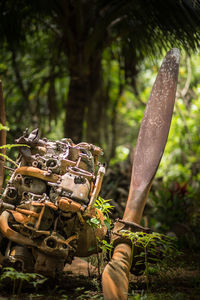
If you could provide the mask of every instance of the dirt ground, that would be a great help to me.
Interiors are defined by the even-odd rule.
[[[129,295],[127,300],[166,300],[170,299],[177,300],[200,300],[200,254],[197,250],[196,252],[187,251],[187,253],[181,255],[169,261],[166,261],[159,265],[149,265],[147,274],[138,277],[130,275]],[[54,280],[50,279],[45,282],[42,287],[37,290],[29,286],[24,285],[18,296],[12,294],[13,286],[13,281],[1,287],[0,296],[0,300],[11,300],[17,299],[30,300],[34,299],[39,300],[45,299],[66,300],[96,299],[103,300],[101,281],[97,266],[94,256],[89,262],[76,258],[71,266],[67,265],[66,266],[62,275]],[[96,264],[96,266],[94,266],[90,263]],[[99,268],[102,269],[102,264]]]

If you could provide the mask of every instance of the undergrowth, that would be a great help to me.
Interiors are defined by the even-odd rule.
[[[42,285],[47,279],[46,277],[40,274],[34,273],[28,273],[20,272],[11,267],[6,267],[2,269],[2,272],[0,276],[0,283],[2,288],[6,288],[7,286],[11,284],[12,288],[12,293],[13,295],[17,294],[19,297],[21,293],[23,285],[24,282],[29,283],[37,292],[38,287]]]

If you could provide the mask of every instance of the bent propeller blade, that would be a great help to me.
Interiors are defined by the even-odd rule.
[[[128,199],[124,215],[122,220],[139,223],[141,219],[145,204],[147,195],[164,151],[165,146],[168,136],[172,116],[176,93],[176,89],[178,77],[179,62],[180,58],[180,53],[178,49],[174,48],[168,52],[162,63],[161,67],[158,74],[152,89],[146,108],[141,125],[138,137],[134,158],[133,164],[131,181]]]
[[[146,198],[163,153],[167,139],[169,131],[173,110],[175,98],[180,55],[178,49],[173,49],[168,52],[162,64],[151,92],[143,118],[136,147],[133,165],[131,182],[130,186],[129,195],[124,215],[122,220],[139,223],[144,209]],[[111,260],[105,267],[102,277],[102,281],[104,296],[104,300],[111,300],[115,299],[126,300],[128,293],[128,276],[131,265],[132,250],[130,246],[122,243],[116,246]],[[120,229],[118,227],[119,223],[116,223],[116,229]]]

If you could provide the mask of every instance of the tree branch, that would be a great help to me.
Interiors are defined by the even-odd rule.
[[[4,127],[6,125],[6,121],[5,108],[3,96],[2,83],[0,80],[0,125],[1,123]],[[3,184],[4,176],[4,166],[5,160],[2,156],[2,158],[0,161],[0,192],[1,192]],[[0,130],[0,146],[6,145],[6,131],[7,130],[4,129]],[[6,149],[4,148],[5,149],[0,149],[0,153],[5,155],[6,153]]]
[[[182,97],[184,98],[186,95],[188,91],[190,85],[191,79],[191,66],[190,59],[191,58],[187,57],[187,71],[188,71],[187,73],[187,77],[184,88],[180,91],[182,92],[180,92]]]
[[[16,59],[16,54],[13,48],[12,50],[12,59],[13,69],[14,69],[17,82],[18,85],[20,89],[22,94],[25,101],[28,99],[28,95],[23,83],[23,81],[21,77],[21,75],[19,71]]]

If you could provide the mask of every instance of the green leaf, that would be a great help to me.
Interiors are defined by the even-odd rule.
[[[11,148],[18,147],[26,147],[30,148],[30,146],[25,144],[8,144],[0,146],[0,149],[6,149],[10,150]]]
[[[6,155],[1,153],[0,152],[0,156],[4,157],[4,158],[12,163],[18,168],[20,166],[18,164]]]
[[[100,224],[100,220],[96,218],[91,218],[90,221],[92,223],[98,225]]]
[[[10,130],[9,127],[5,126],[0,123],[0,130],[4,130],[9,131]]]

